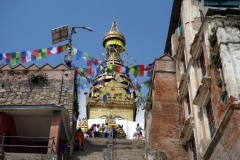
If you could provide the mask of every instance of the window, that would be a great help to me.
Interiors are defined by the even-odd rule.
[[[182,36],[182,26],[181,19],[179,19],[178,26],[178,36]]]
[[[187,108],[188,117],[187,117],[188,119],[191,115],[191,109],[189,97],[189,93],[185,96],[186,110]]]
[[[198,62],[200,69],[201,67],[201,71],[203,78],[206,74],[206,66],[203,50],[199,58]]]
[[[219,85],[221,86],[218,86],[222,88],[222,90],[225,90],[225,86],[226,86],[223,73],[222,65],[221,64],[218,68],[219,74],[219,80],[218,80],[220,84]]]
[[[182,56],[180,60],[181,64],[180,69],[181,67],[181,74],[186,73],[186,69],[185,56],[184,52],[183,50]]]
[[[190,154],[190,160],[197,160],[197,152],[196,147],[194,133],[188,142]]]
[[[216,130],[215,122],[213,113],[211,100],[210,99],[206,107],[208,121],[210,134],[211,138],[213,138],[214,134],[215,134]]]

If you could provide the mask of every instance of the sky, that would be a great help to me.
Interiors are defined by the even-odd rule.
[[[52,43],[51,30],[64,25],[71,27],[76,26],[86,26],[92,28],[93,32],[81,29],[77,29],[77,34],[72,35],[72,43],[75,48],[86,52],[93,57],[98,58],[104,51],[102,44],[102,40],[105,34],[110,30],[113,19],[116,19],[119,31],[123,34],[126,40],[126,51],[122,53],[126,59],[134,65],[141,64],[148,64],[153,62],[157,58],[163,55],[167,36],[171,12],[173,0],[126,0],[122,1],[110,0],[73,0],[69,1],[65,0],[43,0],[39,1],[35,0],[9,0],[7,1],[0,1],[0,53],[24,51],[45,48],[65,44],[69,41],[65,41],[54,45]],[[67,53],[63,53],[33,62],[39,67],[47,63],[54,66],[64,62],[64,55]],[[85,99],[84,95],[80,95],[81,101],[80,114],[79,118],[86,118]],[[86,63],[83,59],[77,60],[73,56],[73,64],[80,68],[87,68]],[[141,110],[137,115],[136,121],[144,123],[144,111]],[[129,53],[138,63],[131,61],[125,53]],[[142,92],[145,96],[149,90],[145,87]],[[137,79],[140,83],[148,78],[147,77]],[[26,67],[33,63],[24,63]]]

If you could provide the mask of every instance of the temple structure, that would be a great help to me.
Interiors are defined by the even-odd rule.
[[[120,66],[124,65],[120,57],[121,52],[125,51],[125,45],[126,41],[123,35],[118,30],[117,26],[117,22],[114,20],[111,28],[109,32],[104,36],[103,41],[103,46],[106,51],[106,60],[105,58],[106,66],[102,65],[101,72],[102,70],[102,74],[98,74],[95,78],[95,82],[91,88],[88,95],[86,99],[86,105],[87,119],[108,119],[111,114],[112,119],[119,120],[124,120],[135,121],[136,115],[136,97],[135,92],[126,95],[126,91],[132,88],[133,86],[132,82],[128,74],[122,73],[118,73],[111,71]],[[110,94],[115,94],[119,95],[114,97],[108,96]],[[103,99],[105,99],[106,104],[103,104]]]

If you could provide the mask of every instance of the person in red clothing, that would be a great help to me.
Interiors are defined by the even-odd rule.
[[[81,147],[82,147],[84,151],[83,144],[83,142],[84,134],[81,129],[80,127],[76,133],[76,139],[77,137],[76,142],[76,150],[78,150],[79,152],[80,148]]]

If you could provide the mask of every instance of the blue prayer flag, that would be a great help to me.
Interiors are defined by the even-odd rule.
[[[31,61],[36,61],[36,57],[32,55],[31,56]]]
[[[82,56],[82,52],[83,51],[77,50],[76,56],[76,60],[79,60]]]
[[[127,66],[125,67],[126,69],[125,73],[128,74],[129,74],[130,68]]]
[[[104,67],[108,67],[107,66],[106,62],[102,62],[102,66]]]
[[[24,52],[21,52],[21,57],[26,57],[27,56],[26,51],[22,51]]]
[[[150,77],[152,76],[152,71],[148,71],[147,76]]]
[[[1,52],[0,55],[0,60],[3,60],[3,56]]]
[[[10,65],[11,64],[10,60],[6,59],[5,58],[6,63]]]

